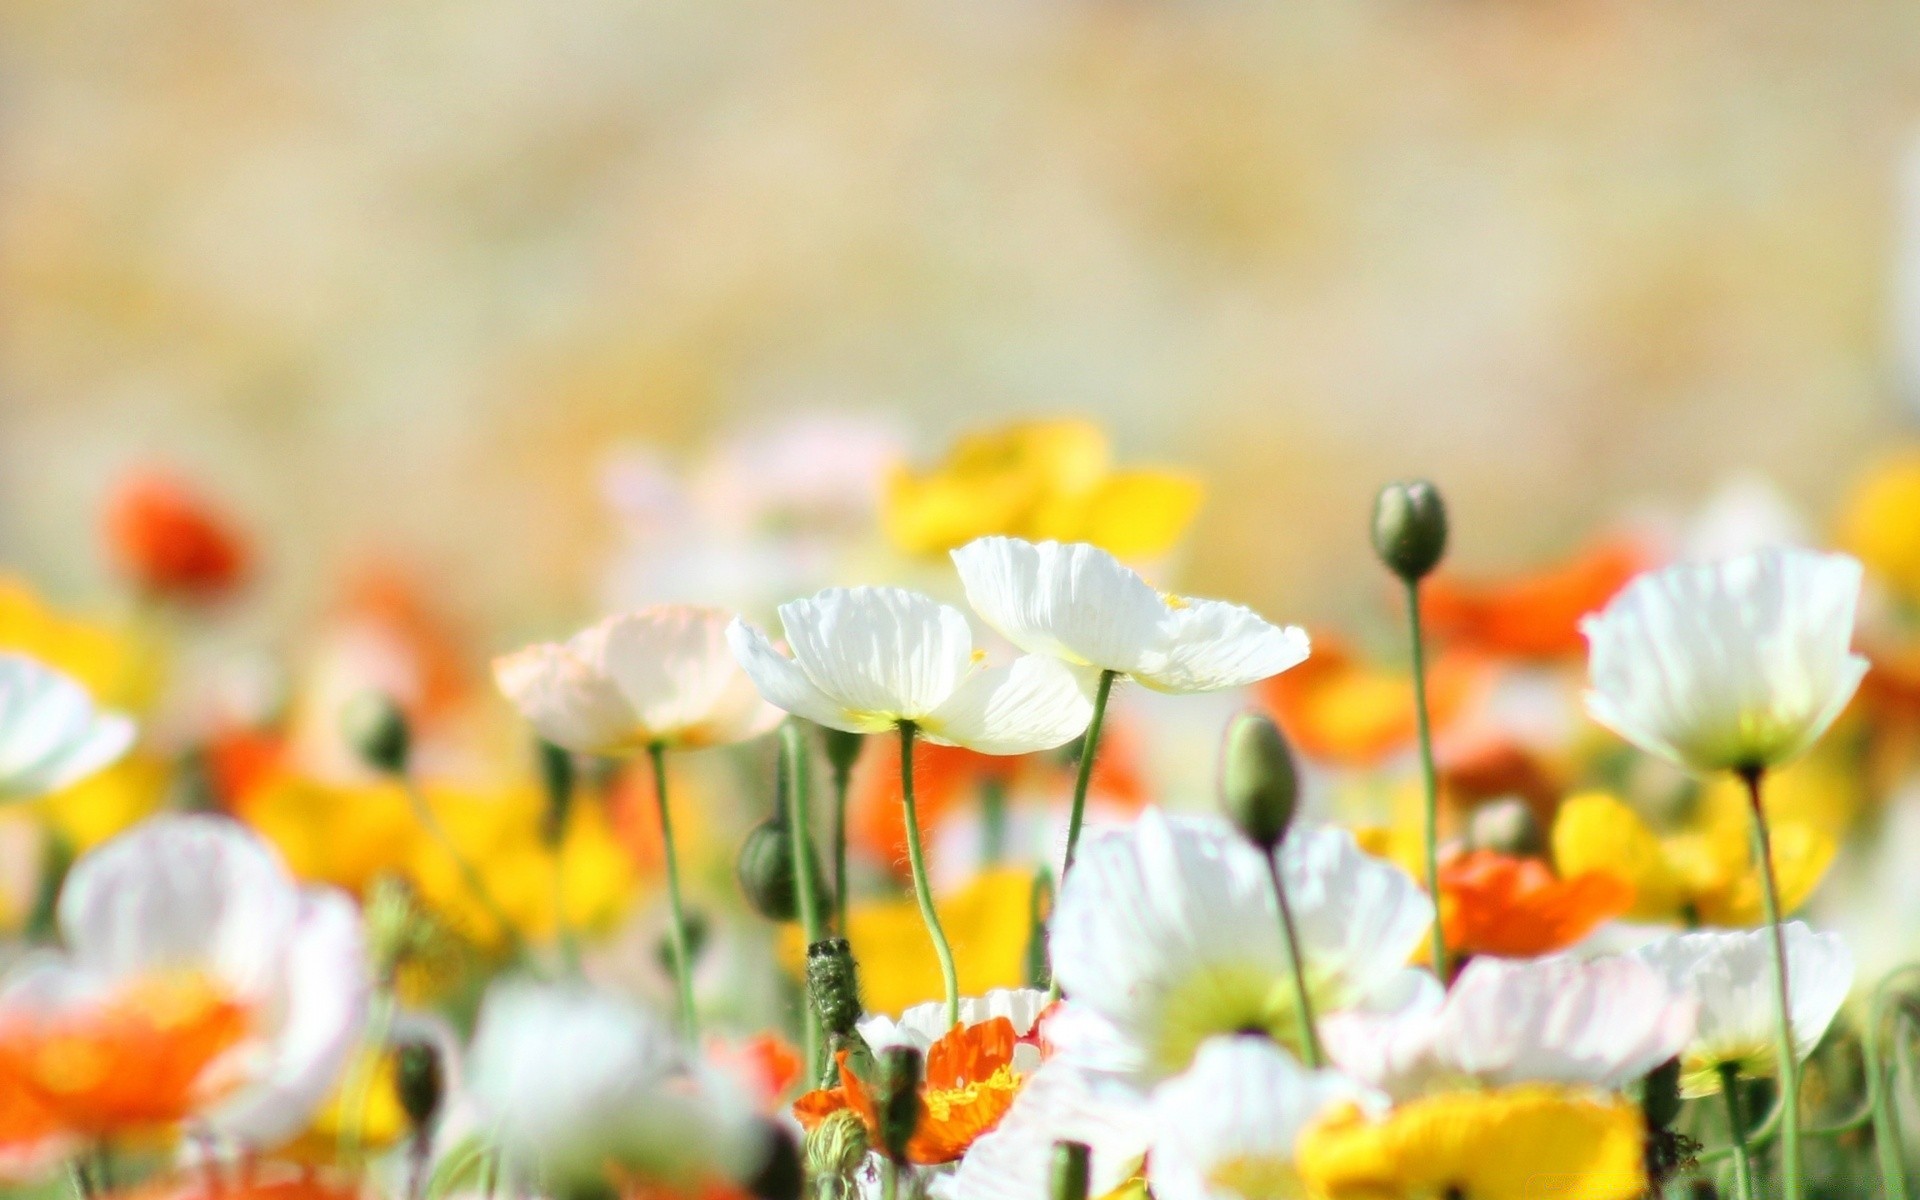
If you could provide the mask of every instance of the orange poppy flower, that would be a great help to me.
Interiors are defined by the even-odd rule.
[[[775,1033],[761,1033],[738,1043],[715,1037],[707,1040],[707,1057],[727,1069],[748,1085],[755,1097],[764,1105],[775,1105],[800,1078],[802,1067],[801,1057],[792,1044]]]
[[[251,1014],[199,974],[172,974],[147,977],[98,1002],[46,1011],[18,1008],[0,1017],[0,1078],[13,1080],[66,1130],[94,1138],[175,1124],[213,1100],[235,1081],[224,1078],[218,1062],[248,1034]]]
[[[907,1147],[908,1160],[921,1166],[957,1161],[978,1137],[994,1128],[1004,1116],[1025,1079],[1011,1067],[1017,1039],[1012,1022],[1003,1016],[971,1026],[957,1026],[927,1050],[922,1094],[923,1116]],[[876,1106],[865,1085],[847,1066],[842,1051],[839,1086],[810,1092],[796,1101],[793,1112],[809,1131],[834,1112],[848,1107],[859,1116],[876,1144],[879,1136]]]
[[[1595,543],[1570,560],[1531,574],[1490,582],[1466,582],[1441,572],[1422,586],[1422,617],[1436,642],[1492,656],[1536,660],[1584,654],[1585,644],[1578,627],[1581,617],[1602,608],[1632,577],[1653,564],[1642,546],[1624,538]]]
[[[177,479],[157,470],[138,470],[125,477],[110,496],[105,515],[105,538],[116,567],[143,591],[153,595],[200,601],[218,599],[236,587],[249,569],[250,552],[242,536],[226,514]]]
[[[1635,891],[1629,882],[1607,871],[1588,871],[1564,880],[1556,876],[1544,861],[1481,850],[1466,853],[1443,865],[1440,874],[1443,930],[1448,948],[1457,953],[1477,953],[1511,957],[1530,957],[1558,951],[1579,941],[1604,921],[1623,914],[1632,904]]]
[[[1370,766],[1412,745],[1418,729],[1412,684],[1405,668],[1374,665],[1359,658],[1345,639],[1332,631],[1316,630],[1312,633],[1313,653],[1306,661],[1263,682],[1259,693],[1268,710],[1298,748],[1310,758],[1348,766]],[[1444,655],[1431,663],[1428,674],[1429,711],[1437,732],[1459,715],[1472,695],[1481,672],[1469,659]]]
[[[357,1186],[308,1169],[263,1179],[264,1170],[249,1163],[235,1174],[212,1169],[202,1173],[186,1174],[146,1184],[133,1191],[110,1193],[114,1200],[356,1200],[365,1193]]]

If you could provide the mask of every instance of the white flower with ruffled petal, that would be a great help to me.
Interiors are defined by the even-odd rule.
[[[855,733],[878,733],[909,723],[927,740],[993,754],[1019,754],[1058,747],[1084,732],[1093,711],[1085,679],[1055,659],[1029,654],[997,668],[983,665],[964,614],[925,595],[895,587],[832,589],[781,606],[779,613],[792,656],[779,652],[763,632],[736,618],[727,634],[739,661],[767,701],[793,714],[829,727]]]
[[[98,710],[86,689],[75,680],[27,655],[0,652],[0,802],[30,799],[65,788],[108,766],[124,755],[134,741],[135,723],[125,715]]]
[[[1126,1083],[1055,1057],[1041,1066],[1025,1083],[999,1124],[975,1140],[952,1174],[934,1178],[930,1192],[940,1200],[1027,1200],[1047,1194],[1057,1140],[1085,1142],[1090,1148],[1090,1195],[1104,1196],[1137,1174],[1151,1141],[1153,1128],[1147,1094]]]
[[[1690,994],[1698,1003],[1697,1027],[1682,1053],[1682,1094],[1693,1098],[1720,1091],[1719,1066],[1731,1063],[1743,1077],[1772,1076],[1779,1068],[1771,931],[1761,929],[1750,931],[1699,931],[1677,934],[1638,949],[1634,956],[1654,968],[1672,987]],[[1854,959],[1839,934],[1814,932],[1804,922],[1792,921],[1780,927],[1785,941],[1791,1022],[1798,1059],[1804,1060],[1816,1047],[1850,991],[1854,975]]]
[[[1156,1200],[1273,1200],[1307,1195],[1293,1167],[1295,1144],[1303,1130],[1330,1104],[1347,1101],[1371,1108],[1383,1107],[1378,1098],[1335,1069],[1309,1070],[1267,1038],[1217,1037],[1203,1044],[1187,1072],[1155,1088],[1150,1106],[1154,1135],[1148,1158],[1147,1178]]]
[[[1697,1002],[1645,963],[1631,958],[1517,960],[1481,957],[1466,965],[1445,997],[1392,1014],[1349,1012],[1330,1014],[1319,1022],[1321,1040],[1333,1061],[1349,1074],[1400,1099],[1474,1082],[1495,1087],[1530,1082],[1589,1085],[1617,1091],[1680,1052],[1694,1031]]]
[[[1275,675],[1308,658],[1309,636],[1297,627],[1276,627],[1248,609],[1221,601],[1164,596],[1107,551],[1087,543],[1032,542],[999,536],[978,539],[952,552],[970,604],[983,620],[1023,651],[1050,656],[1072,665],[1127,676],[1152,689],[1173,693],[1206,692],[1244,686]]]
[[[561,643],[540,643],[494,660],[496,684],[546,740],[579,753],[621,755],[656,746],[688,749],[737,743],[771,731],[783,717],[780,711],[762,699],[728,648],[726,630],[732,615],[721,610],[679,605],[664,605],[606,619]]]
[[[1867,661],[1850,650],[1862,574],[1860,563],[1844,555],[1777,548],[1709,564],[1680,564],[1641,575],[1620,592],[1602,612],[1581,622],[1590,647],[1587,710],[1598,721],[1643,749],[1700,772],[1778,767],[1806,751],[1844,709],[1867,669]]]
[[[1221,818],[1169,816],[1149,808],[1130,827],[1092,832],[1062,889],[1049,930],[1053,969],[1075,1011],[1049,1020],[1048,1037],[1062,1054],[1149,1081],[1181,1072],[1207,1037],[1250,1030],[1264,1030],[1283,1042],[1295,1036],[1294,991],[1269,868],[1262,855]],[[1406,965],[1435,916],[1431,901],[1405,871],[1361,851],[1346,830],[1299,821],[1280,847],[1280,865],[1298,930],[1310,995],[1319,1014],[1350,1008],[1398,1009],[1439,986],[1429,973]]]
[[[858,1021],[858,1032],[874,1052],[893,1046],[909,1046],[924,1052],[948,1033],[945,1002],[928,1002],[907,1008],[897,1020],[882,1014],[869,1014]],[[959,1024],[968,1028],[1001,1017],[1007,1018],[1017,1038],[1027,1038],[1050,1002],[1046,991],[1030,988],[993,989],[978,997],[962,997],[959,1002]],[[1025,1076],[1040,1066],[1040,1049],[1030,1041],[1022,1041],[1014,1047],[1012,1069]]]

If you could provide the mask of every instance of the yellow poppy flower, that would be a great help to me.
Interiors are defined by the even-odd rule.
[[[1869,570],[1908,599],[1920,599],[1920,450],[1909,450],[1877,464],[1856,482],[1838,520],[1837,539],[1841,547],[1858,557]]]
[[[137,749],[114,764],[66,788],[33,801],[31,807],[56,831],[76,854],[87,851],[158,811],[165,799],[172,772],[165,760]]]
[[[0,578],[0,649],[27,654],[67,674],[83,684],[100,706],[127,711],[142,711],[156,698],[164,675],[164,655],[157,641],[139,632],[72,616],[54,608],[18,579]]]
[[[1342,1105],[1303,1132],[1297,1146],[1297,1168],[1314,1193],[1329,1200],[1528,1200],[1545,1195],[1578,1195],[1587,1200],[1629,1200],[1642,1194],[1646,1184],[1642,1159],[1643,1128],[1638,1109],[1624,1101],[1589,1097],[1560,1088],[1532,1085],[1486,1092],[1454,1092],[1417,1100],[1374,1122],[1352,1104]]]
[[[1168,551],[1188,527],[1202,500],[1199,482],[1179,473],[1150,470],[1113,470],[1108,439],[1096,425],[1080,420],[1022,422],[959,439],[941,464],[922,474],[901,466],[889,481],[882,513],[883,528],[893,544],[912,554],[941,554],[983,535],[1002,534],[1037,540],[1089,541],[1123,558],[1149,558]]]
[[[1031,876],[1022,870],[1000,869],[981,873],[960,890],[936,900],[936,910],[956,956],[960,994],[978,996],[991,989],[1024,986],[1031,925]],[[868,1011],[892,1014],[941,995],[943,988],[938,962],[913,898],[853,905],[848,914],[848,938],[859,965],[862,1000]],[[804,935],[795,925],[783,927],[779,953],[788,970],[799,972],[804,955]]]
[[[352,1102],[347,1094],[350,1090],[359,1092],[360,1115],[355,1128],[358,1144],[366,1151],[379,1151],[394,1145],[409,1132],[409,1122],[398,1098],[396,1058],[391,1052],[377,1057],[363,1050],[349,1068],[343,1071],[338,1085],[302,1134],[277,1154],[300,1163],[323,1164],[332,1162],[337,1156]]]

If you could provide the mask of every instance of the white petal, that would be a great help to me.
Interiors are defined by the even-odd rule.
[[[1350,833],[1343,828],[1301,820],[1294,823],[1280,849],[1280,863],[1307,964],[1324,1008],[1368,1005],[1376,996],[1391,993],[1396,1004],[1404,1001],[1406,987],[1418,985],[1420,974],[1408,975],[1407,963],[1434,921],[1434,905],[1423,889],[1405,871],[1360,849]]]
[[[1128,674],[1140,668],[1162,646],[1161,624],[1168,610],[1153,587],[1107,552],[1087,543],[1031,542],[998,536],[978,539],[952,552],[969,603],[984,621],[1025,652],[1052,656],[1075,664]]]
[[[565,647],[549,643],[535,645],[496,659],[492,665],[497,687],[547,741],[578,753],[607,754],[629,752],[644,743],[636,714],[614,682]]]
[[[1007,665],[975,672],[935,711],[921,720],[921,728],[930,741],[966,747],[987,754],[1019,754],[1054,748],[1084,733],[1093,713],[1088,677],[1053,658],[1027,654]]]
[[[815,687],[846,711],[892,720],[924,718],[946,702],[972,668],[972,634],[963,614],[924,595],[899,588],[863,587],[827,590],[780,606],[780,618],[796,662]]]
[[[953,1174],[935,1182],[935,1194],[946,1200],[1028,1200],[1046,1194],[1057,1140],[1078,1140],[1090,1146],[1091,1195],[1103,1195],[1121,1185],[1138,1169],[1152,1134],[1146,1097],[1127,1086],[1079,1070],[1058,1061],[1048,1061],[1029,1078],[998,1125],[975,1141]]]
[[[1213,600],[1189,600],[1175,606],[1167,615],[1163,655],[1149,667],[1134,674],[1141,683],[1156,690],[1175,693],[1207,692],[1246,686],[1282,672],[1306,660],[1311,650],[1308,635],[1299,627],[1273,625],[1244,607]]]
[[[98,712],[86,690],[78,682],[26,655],[0,652],[0,800],[32,798],[68,786],[117,760],[131,746],[135,730],[132,722],[123,715]]]
[[[852,713],[817,688],[796,663],[778,651],[764,633],[736,617],[727,630],[729,643],[739,663],[758,691],[770,704],[802,718],[832,728],[859,733],[881,732],[892,727],[896,722],[883,714]]]
[[[682,605],[662,605],[603,621],[569,641],[569,650],[614,682],[634,712],[643,739],[690,747],[733,743],[770,731],[781,719],[780,711],[760,698],[727,645],[728,614],[720,610]]]

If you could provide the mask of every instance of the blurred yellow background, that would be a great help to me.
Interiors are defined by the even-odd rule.
[[[170,461],[242,513],[262,547],[261,610],[279,622],[311,613],[344,558],[381,548],[419,564],[477,629],[521,631],[590,612],[617,532],[600,481],[611,448],[649,441],[686,456],[787,414],[835,410],[883,417],[926,460],[955,432],[1022,414],[1086,413],[1111,429],[1123,460],[1188,466],[1209,482],[1181,582],[1294,619],[1326,618],[1379,584],[1362,532],[1373,489],[1391,475],[1431,474],[1453,501],[1458,562],[1500,568],[1563,550],[1603,517],[1639,503],[1696,504],[1732,471],[1756,468],[1819,516],[1862,458],[1906,435],[1902,360],[1920,354],[1901,327],[1909,150],[1920,127],[1920,7],[1900,5],[1311,0],[1276,5],[1023,0],[777,3],[579,0],[18,0],[0,7],[0,560],[66,593],[85,593],[104,577],[93,534],[104,488],[131,461]]]

